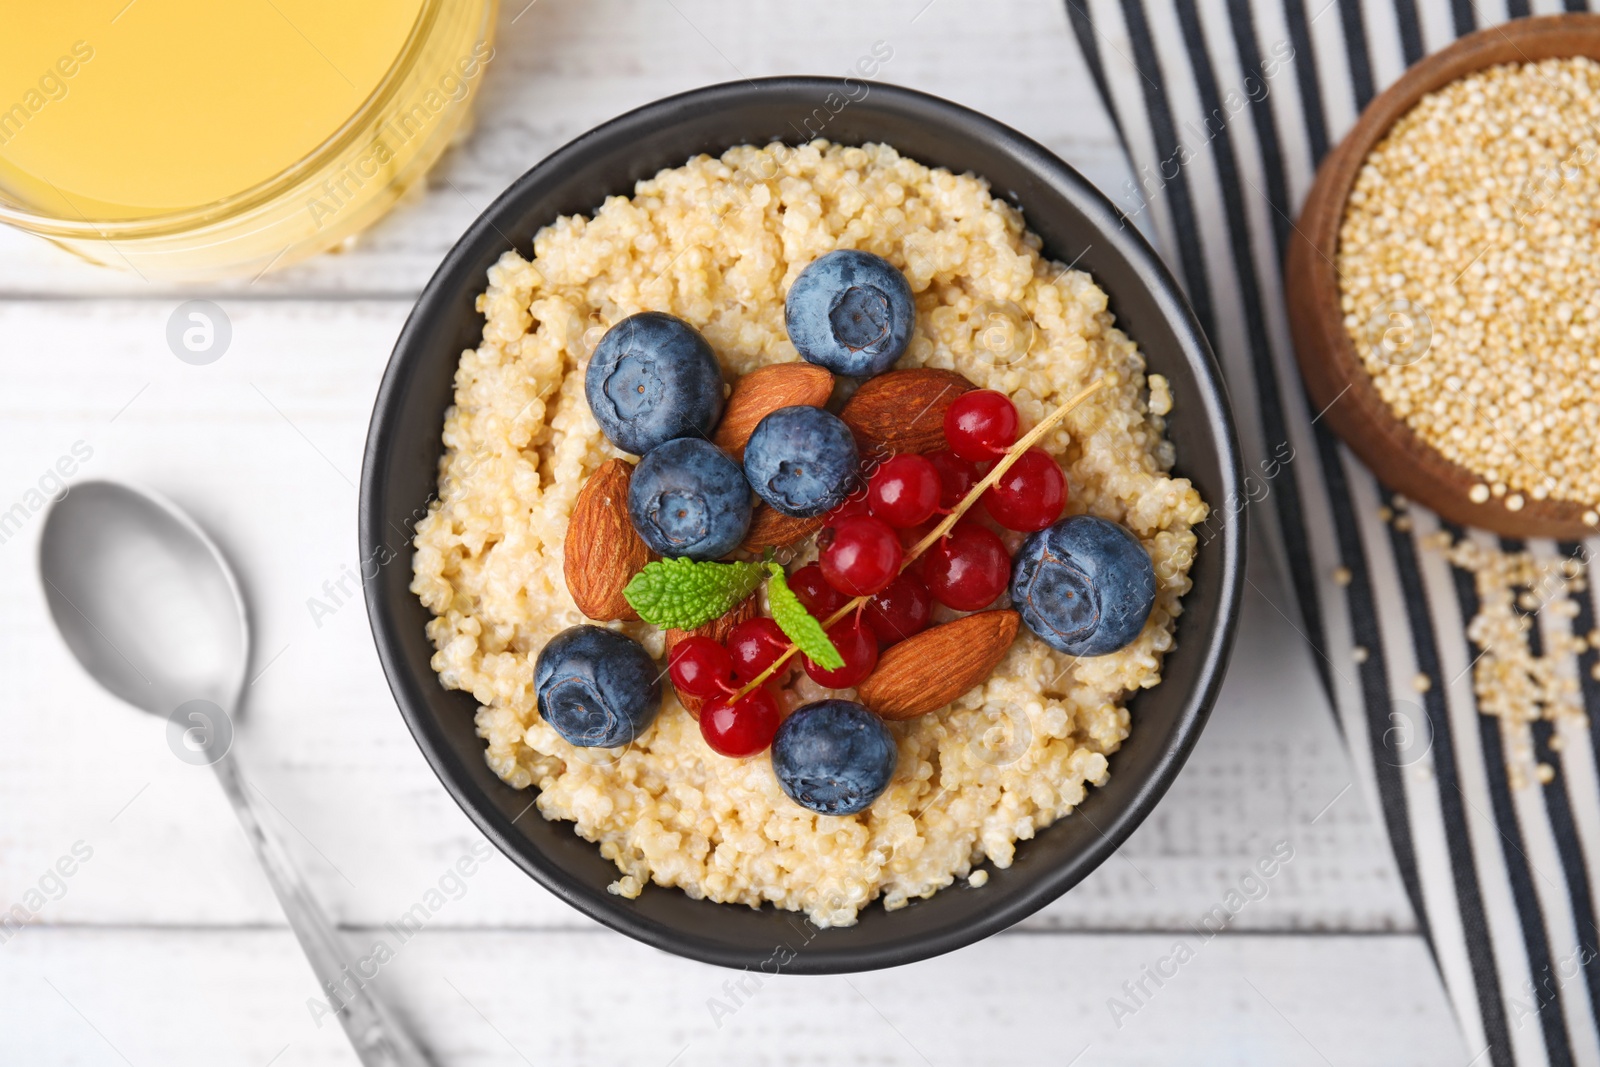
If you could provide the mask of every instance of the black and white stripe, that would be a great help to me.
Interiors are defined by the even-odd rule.
[[[1535,753],[1556,772],[1549,783],[1514,783],[1507,774],[1501,723],[1477,712],[1471,666],[1479,653],[1464,631],[1478,604],[1473,579],[1423,542],[1441,527],[1434,516],[1412,506],[1409,531],[1378,519],[1389,492],[1331,436],[1306,401],[1293,362],[1282,296],[1282,253],[1316,166],[1373,96],[1419,58],[1467,32],[1523,15],[1586,9],[1576,0],[1066,0],[1070,26],[1128,150],[1141,187],[1113,195],[1125,212],[1145,220],[1180,277],[1224,367],[1256,478],[1287,454],[1269,485],[1275,518],[1267,549],[1290,578],[1298,604],[1281,606],[1311,644],[1366,795],[1383,817],[1407,893],[1429,940],[1477,1064],[1600,1064],[1600,932],[1594,895],[1600,871],[1600,682],[1591,675],[1600,655],[1589,650],[1570,664],[1595,729],[1565,721],[1534,728]],[[1594,629],[1600,616],[1600,568],[1591,567],[1589,588],[1573,594],[1577,616],[1539,615],[1545,641]],[[1425,728],[1432,742],[1425,753],[1395,751],[1392,730],[1407,725]],[[1536,556],[1593,558],[1599,545],[1529,544]],[[1332,581],[1339,566],[1351,573],[1348,586]],[[1433,684],[1420,693],[1412,683],[1421,674]]]

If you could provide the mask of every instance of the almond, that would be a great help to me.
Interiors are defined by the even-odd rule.
[[[593,473],[579,491],[564,542],[564,571],[568,588],[578,608],[590,619],[638,621],[639,617],[623,596],[623,588],[654,556],[636,532],[628,515],[627,500],[633,466],[625,460],[612,458]]]
[[[779,548],[793,544],[816,532],[824,524],[825,516],[809,518],[796,518],[786,515],[763,503],[758,503],[753,512],[751,524],[744,541],[740,545],[740,550],[759,553],[770,547]]]
[[[885,649],[876,669],[858,688],[859,701],[887,720],[905,720],[945,707],[973,687],[986,680],[1003,657],[1017,634],[1020,616],[1012,610],[992,610],[973,614],[929,629]]]
[[[972,382],[956,372],[932,368],[915,368],[886,373],[866,381],[840,410],[840,417],[854,432],[864,456],[900,453],[925,453],[945,447],[943,427],[945,412],[958,396],[977,387]]]
[[[669,663],[672,650],[680,642],[690,636],[707,636],[725,645],[734,626],[756,616],[758,612],[758,597],[753,594],[717,619],[691,630],[668,629],[665,633],[665,645]],[[705,700],[682,693],[677,693],[680,702],[697,720]]]
[[[831,395],[834,384],[833,376],[827,369],[807,362],[790,362],[764,366],[742,376],[735,384],[713,439],[714,443],[741,461],[745,447],[757,425],[768,414],[777,409],[790,406],[822,407]]]

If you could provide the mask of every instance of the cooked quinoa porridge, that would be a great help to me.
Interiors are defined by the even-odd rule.
[[[1009,867],[1018,842],[1074,810],[1131,730],[1125,697],[1159,683],[1207,506],[1187,480],[1169,475],[1175,456],[1163,433],[1171,392],[1115,324],[1092,277],[1045,260],[1019,212],[991,196],[983,180],[928,168],[884,146],[843,147],[819,141],[798,149],[741,147],[661,172],[587,217],[563,217],[537,234],[531,261],[511,250],[493,267],[478,306],[487,319],[481,346],[462,354],[445,426],[438,498],[416,530],[413,590],[436,616],[428,627],[442,684],[472,693],[490,767],[513,787],[535,787],[544,818],[569,821],[619,867],[613,892],[632,898],[651,880],[700,898],[805,911],[819,925],[847,925],[874,898],[893,910],[970,875],[980,862]],[[784,296],[802,268],[840,247],[877,252],[906,274],[916,298],[916,331],[899,366],[947,368],[1010,396],[1028,427],[1098,377],[1106,385],[1038,442],[1061,462],[1070,488],[1068,514],[1090,513],[1126,525],[1149,553],[1158,579],[1155,606],[1139,637],[1116,653],[1079,659],[1053,650],[1024,627],[991,676],[944,710],[889,725],[900,753],[890,786],[860,815],[817,815],[784,796],[767,759],[731,760],[712,752],[668,685],[655,723],[623,751],[572,747],[537,712],[533,662],[547,640],[584,620],[563,579],[563,537],[584,479],[618,453],[601,432],[584,397],[585,360],[607,327],[640,310],[670,312],[700,329],[715,351],[728,383],[759,366],[798,358],[784,327]],[[787,709],[835,693],[797,671],[786,674],[779,695]],[[615,624],[662,662],[664,633],[639,622]],[[1031,343],[993,343],[997,323],[1012,335],[1031,332]]]

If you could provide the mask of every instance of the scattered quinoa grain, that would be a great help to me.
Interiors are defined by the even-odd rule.
[[[975,888],[985,886],[989,879],[989,872],[984,869],[977,869],[970,874],[967,880],[969,885]]]
[[[1412,683],[1415,690],[1419,693],[1425,693],[1431,690],[1432,686],[1432,680],[1426,673],[1419,673],[1414,676]]]
[[[1334,569],[1331,576],[1333,581],[1342,588],[1350,585],[1353,579],[1353,575],[1349,568],[1343,566],[1339,566]]]
[[[1482,504],[1488,501],[1490,497],[1490,492],[1488,486],[1482,483],[1478,483],[1473,486],[1468,494],[1469,500],[1474,503]]]
[[[1352,648],[1351,656],[1354,662],[1358,664],[1363,664],[1369,659],[1369,651],[1365,646],[1357,645]]]
[[[1585,730],[1587,721],[1576,680],[1575,657],[1600,634],[1576,635],[1556,625],[1547,629],[1545,646],[1536,654],[1530,638],[1537,616],[1546,612],[1559,619],[1571,618],[1572,594],[1581,583],[1567,558],[1539,558],[1526,551],[1511,552],[1466,537],[1441,549],[1449,563],[1472,576],[1479,605],[1465,632],[1477,651],[1470,668],[1478,712],[1498,719],[1505,742],[1507,775],[1517,788],[1539,775],[1531,724],[1541,721],[1562,723]],[[1593,677],[1600,680],[1599,663],[1590,669]]]
[[[1543,784],[1548,784],[1554,780],[1555,776],[1555,772],[1553,766],[1545,762],[1539,762],[1536,767],[1536,774],[1539,782]]]

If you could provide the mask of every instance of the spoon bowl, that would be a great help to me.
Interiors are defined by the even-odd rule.
[[[93,481],[78,484],[49,511],[40,543],[39,564],[49,608],[64,641],[92,676],[114,695],[147,712],[166,717],[186,702],[205,699],[232,714],[243,686],[249,653],[249,629],[242,594],[220,550],[193,521],[166,500],[147,492],[113,482]]]

